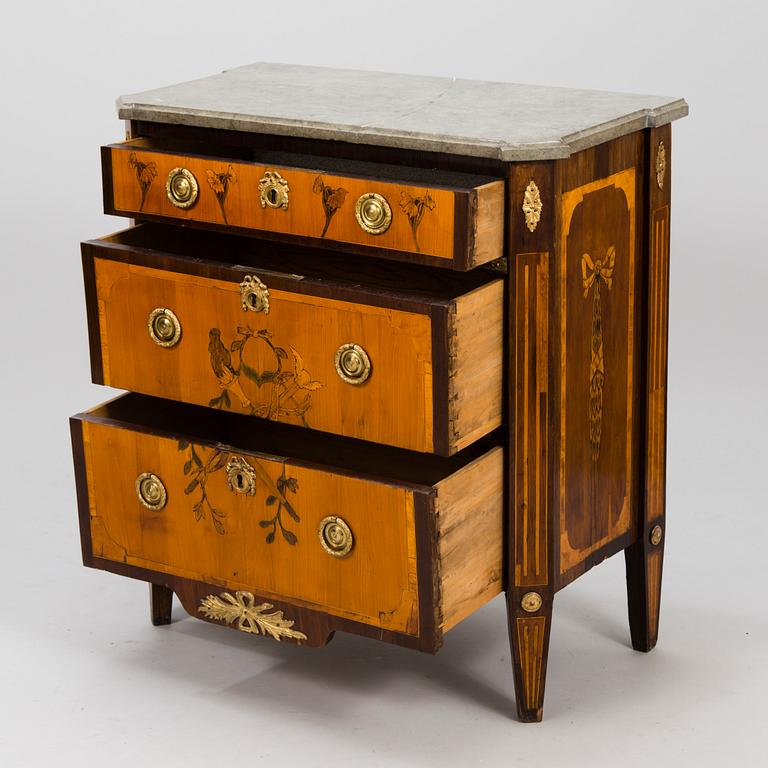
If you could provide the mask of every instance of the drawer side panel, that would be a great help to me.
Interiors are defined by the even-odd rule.
[[[437,565],[441,596],[440,627],[443,632],[447,631],[502,591],[504,450],[498,447],[437,484],[436,515],[437,545]]]
[[[448,391],[449,413],[449,438],[451,452],[457,452],[499,427],[502,421],[502,384],[504,349],[503,331],[504,327],[504,281],[497,280],[460,297],[456,302],[449,342],[449,381]]]

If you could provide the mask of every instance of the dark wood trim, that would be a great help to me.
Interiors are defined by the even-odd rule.
[[[112,167],[111,153],[109,148],[102,146],[100,149],[100,157],[102,176],[103,209],[105,214],[111,214],[114,210],[114,189]]]
[[[669,233],[671,193],[671,125],[649,130],[644,131],[643,183],[643,270],[642,277],[644,310],[641,316],[641,372],[639,388],[641,449],[639,453],[639,499],[636,520],[637,538],[625,551],[629,620],[632,645],[635,650],[649,652],[657,644],[666,531],[667,367],[670,238]],[[661,187],[656,178],[656,158],[660,141],[664,143],[666,166]],[[662,530],[662,539],[657,545],[651,542],[651,532],[657,524]]]
[[[432,389],[433,405],[432,409],[433,431],[433,449],[436,454],[443,456],[451,455],[448,418],[449,409],[448,405],[449,387],[449,350],[450,316],[452,307],[442,306],[433,306],[431,312],[432,354]]]
[[[92,383],[104,385],[104,377],[98,302],[93,254],[88,243],[81,243],[81,253],[83,274],[90,359],[91,375]]]
[[[592,568],[625,549],[636,540],[637,534],[635,530],[631,530],[623,535],[611,541],[588,556],[584,560],[565,572],[556,574],[555,591],[563,589]]]
[[[173,591],[165,586],[149,582],[150,608],[150,617],[152,624],[156,626],[167,625],[171,623],[172,613]]]
[[[508,358],[507,414],[509,419],[506,524],[508,532],[506,593],[509,635],[513,666],[518,718],[524,722],[538,722],[542,716],[557,561],[553,552],[560,528],[556,507],[558,452],[555,415],[558,404],[555,372],[559,372],[559,349],[552,329],[558,312],[555,265],[557,212],[555,186],[556,167],[554,162],[510,164],[507,188],[507,248],[509,261],[507,318]],[[524,456],[518,456],[518,412],[527,412],[530,424],[540,415],[542,404],[535,398],[524,399],[525,386],[524,373],[518,363],[521,348],[532,355],[528,383],[535,382],[536,360],[544,357],[547,367],[545,402],[546,414],[543,429],[544,456],[523,445]],[[525,324],[518,323],[518,310],[537,317],[539,294],[533,294],[530,305],[518,307],[517,287],[518,273],[527,267],[532,276],[546,270],[548,290],[547,320],[549,329],[545,349],[539,349],[535,323],[528,322],[529,339],[523,338]],[[542,484],[545,508],[539,510],[538,518],[520,489],[523,473],[530,471],[548,478]],[[541,218],[533,231],[528,230],[522,208],[526,188],[531,180],[535,181],[542,201]],[[530,547],[526,533],[540,536],[542,569],[526,575],[523,570],[524,554]],[[522,608],[523,596],[530,591],[541,598],[541,608],[530,613]]]
[[[431,490],[426,493],[414,493],[414,510],[416,534],[418,595],[419,599],[419,634],[421,638],[421,650],[435,653],[443,645],[443,635],[440,626],[440,612],[441,600],[439,578],[435,565],[437,561],[437,537],[435,507],[435,492]]]
[[[84,449],[82,426],[81,420],[73,416],[70,420],[70,429],[72,446],[80,538],[83,564],[87,566],[93,566],[92,542],[90,524],[90,510],[88,490],[86,461]]]
[[[455,191],[454,196],[454,262],[453,269],[464,271],[470,270],[474,266],[472,256],[474,249],[474,229],[469,223],[472,219],[470,213],[473,203],[475,211],[477,207],[477,194],[475,189],[470,191]]]

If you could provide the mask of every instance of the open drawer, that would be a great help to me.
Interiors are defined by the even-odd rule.
[[[500,258],[503,254],[504,182],[494,178],[295,155],[259,154],[249,148],[228,148],[219,153],[204,145],[192,145],[182,148],[153,139],[140,138],[102,147],[102,159],[105,213],[179,222],[287,240],[309,239],[356,252],[463,270]]]
[[[71,420],[85,564],[174,587],[188,611],[200,617],[234,624],[248,605],[265,600],[280,605],[288,625],[274,627],[281,637],[321,645],[335,628],[371,634],[434,652],[439,646],[442,634],[501,590],[503,450],[490,440],[449,459],[410,453],[326,436],[268,422],[251,423],[235,416],[130,393]]]
[[[325,251],[151,224],[146,224],[82,245],[94,382],[125,389],[423,452],[451,455],[502,425],[503,280],[490,269],[461,274],[376,262],[358,266],[357,271]]]

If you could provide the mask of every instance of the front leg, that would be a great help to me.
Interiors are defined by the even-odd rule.
[[[539,722],[542,718],[545,683],[552,614],[552,597],[538,592],[514,589],[506,593],[510,643],[512,655],[517,709],[519,719],[523,722]]]
[[[655,647],[658,636],[661,583],[663,559],[663,524],[661,520],[649,527],[642,539],[625,550],[626,572],[630,629],[632,646],[636,651],[648,652]]]
[[[173,591],[169,588],[159,584],[149,583],[150,599],[150,613],[152,624],[156,626],[171,624],[171,618],[173,595]]]

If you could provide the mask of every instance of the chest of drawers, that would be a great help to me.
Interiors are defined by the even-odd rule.
[[[501,592],[506,596],[518,715],[527,721],[541,718],[554,593],[610,555],[625,551],[632,645],[645,652],[655,645],[658,629],[664,526],[671,121],[688,113],[679,99],[260,64],[120,100],[127,140],[102,147],[104,211],[134,219],[128,229],[81,244],[93,381],[130,392],[71,419],[84,564],[149,582],[153,623],[169,623],[173,593],[192,616],[277,640],[320,646],[341,630],[435,653],[451,628]]]

